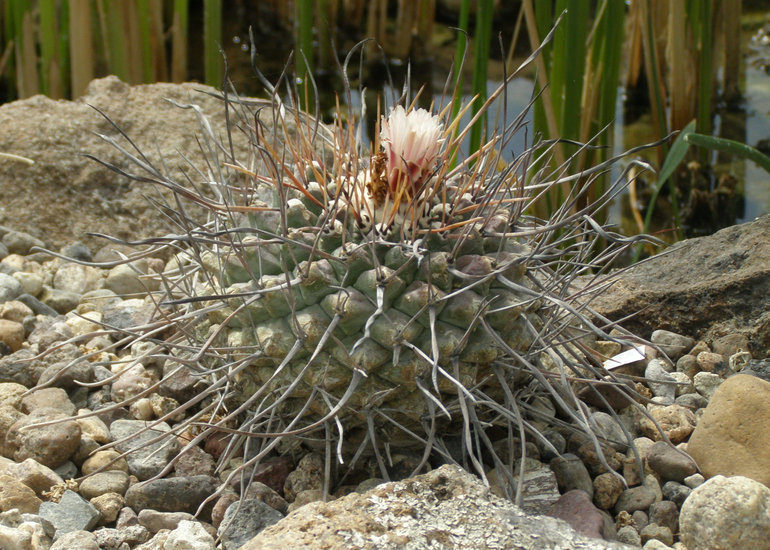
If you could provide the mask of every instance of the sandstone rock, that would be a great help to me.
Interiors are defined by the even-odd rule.
[[[128,264],[121,264],[111,269],[106,279],[105,284],[106,288],[121,296],[136,294],[143,296],[150,290],[157,289],[157,281],[154,282],[144,277],[148,269],[147,261],[144,258]]]
[[[138,515],[139,524],[145,527],[150,533],[154,534],[164,529],[168,530],[172,530],[177,528],[180,522],[184,520],[191,521],[195,519],[191,514],[184,512],[161,512],[154,510],[146,509],[140,511]]]
[[[57,270],[53,278],[53,288],[72,292],[81,295],[87,292],[100,288],[103,284],[103,278],[102,271],[94,267],[81,265],[72,263],[63,263]]]
[[[20,481],[33,490],[37,496],[42,498],[44,492],[48,491],[55,485],[63,483],[63,479],[55,472],[51,469],[30,458],[28,458],[22,462],[10,464],[0,467],[0,471],[9,475]]]
[[[673,535],[669,527],[665,526],[661,526],[655,523],[650,523],[640,531],[641,540],[644,545],[644,548],[649,548],[647,542],[656,540],[662,543],[661,548],[669,548],[673,543]]]
[[[656,502],[651,505],[649,511],[649,517],[650,523],[654,523],[660,526],[668,527],[671,533],[679,533],[679,523],[678,525],[679,512],[677,504],[672,501],[664,500],[665,501]]]
[[[306,505],[265,530],[243,546],[241,550],[342,548],[353,547],[391,549],[440,547],[472,549],[550,549],[561,548],[584,549],[610,549],[631,548],[621,543],[583,537],[562,521],[545,516],[527,516],[510,502],[496,497],[474,476],[455,466],[446,465],[428,473],[398,482],[383,484],[364,494],[352,493],[333,502],[317,502]]]
[[[66,392],[60,388],[41,388],[33,391],[26,396],[21,401],[21,408],[22,412],[29,414],[39,409],[46,408],[56,409],[65,415],[70,416],[74,415],[77,410],[70,400]]]
[[[0,406],[7,405],[17,409],[20,408],[22,395],[27,391],[26,387],[20,384],[8,382],[10,383],[0,383]]]
[[[87,531],[77,530],[62,534],[57,539],[49,550],[71,550],[76,548],[80,550],[100,550],[96,535]]]
[[[166,98],[183,104],[195,103],[210,117],[213,133],[224,136],[224,120],[222,102],[212,97],[216,90],[198,83],[129,86],[112,76],[93,81],[82,97],[75,101],[53,100],[40,95],[0,106],[0,151],[22,155],[36,161],[32,166],[5,162],[0,164],[0,224],[12,225],[15,229],[46,240],[54,250],[79,239],[88,245],[103,246],[103,241],[86,234],[96,232],[129,239],[168,232],[167,224],[145,197],[146,189],[141,186],[125,186],[124,179],[83,155],[83,150],[104,161],[128,168],[129,161],[116,149],[96,136],[95,132],[115,136],[115,130],[90,105],[100,108],[119,126],[125,130],[152,162],[160,164],[160,156],[174,178],[184,181],[182,172],[191,169],[181,152],[199,169],[206,171],[196,139],[200,132],[194,111],[175,108]],[[245,158],[246,139],[234,134],[234,147],[239,158]]]
[[[15,424],[19,420],[25,416],[24,414],[14,407],[7,405],[0,405],[0,433],[7,434],[11,426]],[[7,437],[0,437],[0,454],[8,458],[13,458],[15,449],[15,445],[9,445],[6,441]]]
[[[728,378],[716,391],[688,442],[687,452],[695,460],[704,476],[708,478],[720,474],[725,476],[738,475],[751,478],[770,487],[770,401],[770,383],[756,377],[740,374]]]
[[[198,521],[194,521],[182,520],[178,527],[169,533],[163,545],[164,550],[208,550],[215,547],[215,540]]]
[[[0,319],[0,342],[5,343],[12,352],[18,351],[21,348],[24,341],[25,332],[24,327],[21,323],[15,321],[4,319]]]
[[[14,460],[21,461],[28,458],[33,458],[38,462],[53,469],[57,468],[67,461],[79,447],[81,435],[80,428],[77,423],[71,420],[64,420],[69,416],[54,409],[42,408],[29,415],[19,419],[11,426],[6,436],[6,451],[13,453]],[[54,420],[59,422],[35,428],[26,428],[31,425]]]
[[[759,483],[743,476],[727,477],[718,475],[694,490],[682,506],[679,520],[681,541],[689,548],[696,549],[733,550],[743,548],[761,550],[770,549],[770,489]]]
[[[614,506],[625,488],[621,479],[616,475],[609,472],[598,475],[593,481],[594,492],[593,497],[593,501],[599,509],[609,510]]]
[[[192,448],[186,449],[184,453],[180,455],[174,465],[174,470],[177,475],[181,476],[204,475],[214,475],[216,464],[214,458],[199,447],[190,447]]]
[[[679,405],[673,405],[664,406],[651,405],[648,412],[652,418],[656,420],[667,437],[675,444],[682,442],[691,434],[695,426],[696,422],[695,416],[693,412]],[[663,440],[660,432],[653,422],[646,416],[639,414],[639,426],[642,434],[656,441]]]
[[[698,372],[693,378],[693,385],[698,393],[708,400],[711,399],[718,388],[723,382],[722,377],[717,374],[706,372]]]
[[[15,508],[24,513],[37,514],[42,502],[40,498],[35,495],[34,491],[25,485],[20,481],[9,475],[2,474],[0,477],[0,511],[7,511]]]
[[[125,505],[125,499],[121,494],[115,493],[104,493],[89,500],[90,504],[96,508],[100,515],[100,523],[102,525],[114,522],[117,518],[120,511]]]
[[[89,500],[107,493],[116,493],[124,495],[129,486],[129,476],[126,472],[114,471],[101,472],[96,473],[86,478],[80,483],[79,492],[83,497]]]
[[[19,323],[23,323],[24,319],[35,313],[24,303],[17,300],[12,300],[2,303],[0,306],[0,318]]]
[[[723,356],[714,352],[703,351],[696,356],[696,360],[701,370],[707,372],[723,375],[727,374],[727,365]]]
[[[641,336],[649,336],[653,330],[663,328],[678,333],[708,340],[716,339],[726,334],[740,334],[748,339],[749,349],[756,358],[770,356],[770,244],[766,236],[770,233],[770,215],[765,215],[751,222],[724,229],[710,236],[685,240],[669,247],[665,253],[624,271],[614,285],[591,302],[591,307],[599,313],[615,320],[627,317],[629,312],[636,313],[622,323],[625,328]]]

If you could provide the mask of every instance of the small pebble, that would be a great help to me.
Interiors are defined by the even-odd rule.
[[[655,523],[650,523],[640,531],[641,539],[644,544],[653,539],[663,543],[666,547],[670,547],[674,543],[672,531],[668,527],[659,525]]]
[[[704,483],[705,479],[703,475],[698,473],[689,476],[684,479],[684,483],[688,488],[694,489],[698,487]]]
[[[724,380],[717,374],[706,372],[698,372],[693,379],[693,384],[697,392],[709,401],[717,389]]]
[[[694,346],[695,342],[693,339],[670,331],[660,329],[653,331],[651,338],[651,342],[661,348],[663,352],[667,354],[673,361],[675,361]]]
[[[669,481],[663,484],[662,491],[663,497],[667,500],[674,502],[680,508],[692,490],[688,487],[677,482]]]
[[[673,403],[677,387],[676,381],[669,373],[669,369],[666,363],[661,359],[651,359],[645,370],[645,376],[648,386],[656,397],[662,398],[664,403],[668,404]]]

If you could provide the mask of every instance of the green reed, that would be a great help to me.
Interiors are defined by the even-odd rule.
[[[540,39],[556,24],[552,43],[544,46],[538,64],[537,92],[539,96],[534,109],[535,130],[545,137],[595,145],[607,146],[611,144],[611,131],[605,131],[614,120],[622,52],[625,9],[623,0],[604,0],[594,3],[587,0],[558,0],[554,3],[524,0],[523,7],[532,49],[542,47]],[[563,141],[552,148],[553,168],[565,166],[566,159],[571,158],[577,169],[599,160],[605,156],[605,150],[584,149],[576,157],[577,146]],[[572,187],[558,186],[549,192],[541,216],[549,216],[568,196],[587,182],[578,179]],[[602,185],[592,185],[589,192],[584,195],[582,203],[594,201],[604,190]]]

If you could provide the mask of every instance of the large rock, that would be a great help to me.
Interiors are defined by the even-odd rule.
[[[725,476],[740,475],[759,481],[770,488],[770,383],[754,376],[739,374],[729,378],[718,388],[710,401],[689,440],[687,447],[688,454],[695,460],[704,476],[709,477],[721,474]]]
[[[641,337],[649,337],[654,330],[661,328],[706,340],[712,340],[729,333],[742,333],[749,338],[751,350],[755,357],[770,356],[770,242],[767,237],[770,232],[770,215],[765,215],[752,222],[724,229],[710,236],[686,240],[673,245],[661,254],[622,273],[614,285],[591,302],[591,308],[614,320],[629,317],[621,324]]]
[[[149,159],[159,167],[161,156],[174,178],[184,181],[180,171],[195,172],[181,156],[180,151],[198,168],[206,172],[196,139],[200,132],[195,112],[174,107],[166,98],[182,104],[196,103],[209,118],[216,136],[225,136],[222,103],[208,94],[216,92],[213,88],[199,84],[158,84],[129,86],[113,76],[92,81],[84,95],[75,101],[53,100],[40,95],[0,106],[0,151],[23,156],[35,161],[35,165],[6,161],[0,162],[0,223],[40,238],[50,246],[57,248],[78,240],[90,245],[104,246],[105,242],[85,235],[90,232],[102,232],[122,238],[143,237],[169,232],[163,219],[144,197],[148,191],[147,185],[136,185],[83,155],[87,153],[132,172],[140,170],[114,148],[96,136],[96,132],[120,139],[116,131],[92,106],[100,109],[125,131]],[[232,132],[236,154],[244,159],[245,141],[240,132]]]
[[[433,547],[475,549],[611,549],[632,548],[620,543],[585,537],[579,534],[564,521],[544,516],[528,516],[511,502],[495,496],[479,479],[457,467],[446,465],[429,473],[398,482],[383,484],[363,494],[353,493],[332,502],[314,502],[301,507],[279,522],[267,528],[243,546],[242,550],[341,548],[415,549]]]
[[[716,476],[695,489],[682,506],[679,519],[681,540],[689,549],[728,550],[739,549],[770,550],[770,489],[755,481],[741,476],[730,477]]]

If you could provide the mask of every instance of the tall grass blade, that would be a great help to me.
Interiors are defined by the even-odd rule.
[[[313,34],[314,12],[314,4],[313,0],[297,0],[296,5],[296,40],[295,71],[298,77],[305,81],[307,77],[308,72],[313,72]]]
[[[100,20],[105,53],[110,72],[125,82],[132,82],[129,72],[128,55],[126,44],[127,40],[125,34],[127,26],[123,16],[120,0],[98,0],[97,5]]]
[[[73,97],[78,97],[84,93],[89,83],[94,77],[94,53],[95,49],[93,41],[92,28],[91,6],[89,0],[72,0],[68,3],[70,8],[69,19],[69,27],[71,39],[69,40],[71,67],[71,87]]]
[[[683,139],[689,144],[709,149],[728,153],[748,159],[752,161],[769,173],[770,173],[770,157],[765,155],[755,148],[743,143],[734,140],[693,132],[685,134]]]
[[[665,96],[662,82],[660,62],[660,53],[657,48],[655,37],[655,32],[651,0],[640,0],[641,21],[645,71],[646,72],[651,104],[651,111],[656,141],[668,134],[666,123],[665,102]],[[664,144],[659,150],[659,157],[661,164],[668,154],[668,149]]]
[[[581,119],[585,117],[590,119],[590,109],[587,113],[583,110],[588,106],[583,96],[585,70],[587,65],[586,60],[590,2],[586,0],[573,0],[568,3],[569,7],[566,13],[564,24],[560,27],[564,32],[563,50],[554,49],[554,64],[558,58],[563,58],[564,77],[561,83],[562,88],[561,95],[563,99],[559,115],[560,137],[576,140],[580,139],[579,130]],[[586,100],[590,92],[586,89]],[[564,144],[563,147],[574,148]],[[569,150],[568,156],[574,151]]]
[[[736,101],[741,97],[740,83],[741,73],[741,41],[733,38],[741,36],[741,24],[742,2],[720,2],[720,6],[723,11],[721,20],[724,36],[723,46],[724,50],[723,70],[723,89],[722,93],[725,99],[729,103]]]
[[[694,24],[698,41],[699,51],[698,96],[697,131],[702,134],[707,134],[711,132],[712,88],[712,35],[711,0],[693,0],[697,3],[691,14],[695,19]]]
[[[40,88],[43,93],[53,98],[61,98],[63,92],[58,59],[58,32],[56,6],[56,0],[38,0],[39,24],[38,40],[40,48]]]
[[[469,31],[469,26],[470,0],[461,0],[458,24],[457,42],[453,64],[453,77],[455,93],[454,92],[452,111],[452,121],[456,118],[462,103],[463,67],[468,44],[467,40]],[[459,129],[455,130],[455,136]]]
[[[163,0],[150,0],[149,9],[150,16],[149,23],[151,58],[151,73],[150,82],[159,81],[169,81],[168,74],[163,24],[164,19],[163,12]]]
[[[598,123],[592,129],[591,135],[613,120],[616,114],[616,108],[622,59],[624,35],[625,5],[624,0],[606,0],[599,23],[598,34],[600,41],[599,47],[593,50],[599,54],[592,65],[597,66],[601,65],[601,76],[598,80],[600,88],[597,113]],[[607,144],[610,139],[606,139],[601,142]],[[581,136],[584,141],[586,136]]]
[[[23,87],[20,92],[20,97],[28,97],[40,93],[36,46],[34,27],[33,14],[31,9],[23,14],[21,31],[17,44],[17,73]]]
[[[678,209],[678,198],[675,185],[671,177],[676,169],[684,158],[689,147],[687,140],[687,136],[691,134],[695,128],[696,122],[693,120],[682,130],[674,141],[662,165],[658,175],[658,180],[648,205],[647,211],[645,215],[643,232],[647,233],[651,225],[653,215],[656,205],[658,197],[664,185],[668,182],[670,190],[670,199],[675,228],[679,239],[684,238],[681,230]],[[641,249],[636,248],[634,260],[638,260]]]
[[[172,19],[171,36],[172,51],[171,72],[171,80],[174,82],[183,82],[187,77],[187,43],[189,8],[189,0],[174,0]]]
[[[124,20],[123,29],[125,37],[126,50],[129,78],[128,82],[135,84],[139,83],[143,81],[143,62],[141,38],[139,8],[137,2],[123,2],[116,0],[115,9],[121,11]]]
[[[205,83],[218,88],[222,85],[223,69],[223,61],[220,52],[220,46],[222,42],[222,0],[204,0],[204,75]]]
[[[487,70],[491,38],[494,4],[493,0],[480,0],[477,7],[475,32],[474,63],[472,91],[474,98],[472,109],[472,117],[480,111],[486,100]],[[469,150],[471,154],[479,149],[480,145],[486,138],[486,113],[472,126],[469,139]]]
[[[152,52],[151,29],[150,0],[136,0],[138,12],[138,20],[139,36],[141,47],[141,65],[142,69],[141,82],[151,82],[153,72],[152,63]]]

